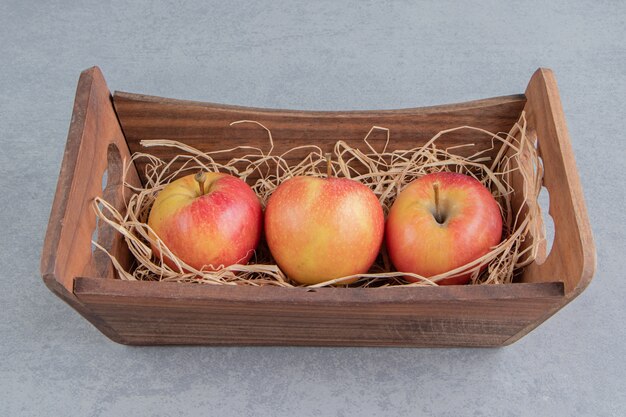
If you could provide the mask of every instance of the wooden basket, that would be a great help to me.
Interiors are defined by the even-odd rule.
[[[79,79],[68,138],[42,254],[41,273],[47,286],[111,339],[119,343],[137,345],[184,344],[231,345],[420,346],[503,346],[518,340],[582,292],[590,282],[595,268],[595,251],[588,218],[554,76],[549,69],[538,69],[530,80],[525,94],[433,107],[385,111],[315,112],[257,109],[176,100],[125,93],[110,94],[99,68],[84,70]],[[108,257],[91,246],[92,235],[97,228],[99,242],[128,267],[133,259],[121,236],[105,225],[97,225],[92,203],[95,196],[102,195],[120,210],[125,206],[121,171],[133,152],[138,151],[141,139],[164,138],[178,140],[203,150],[233,147],[231,121],[249,119],[261,122],[272,131],[278,153],[299,144],[314,143],[328,151],[339,137],[357,148],[372,124],[390,128],[396,145],[409,149],[447,128],[469,125],[495,132],[508,131],[525,110],[529,128],[538,138],[538,147],[545,166],[544,183],[550,194],[550,211],[556,228],[552,251],[541,264],[535,263],[525,268],[520,283],[504,285],[374,288],[319,288],[242,287],[119,280]],[[264,145],[267,137],[257,128],[241,128],[236,131],[241,144]],[[446,135],[444,145],[472,142],[488,148],[485,138],[466,131]],[[137,185],[141,184],[142,166],[131,167],[125,180]],[[107,184],[103,190],[102,181],[106,170]],[[168,157],[163,148],[155,155]]]

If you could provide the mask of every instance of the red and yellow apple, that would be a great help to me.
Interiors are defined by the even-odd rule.
[[[207,173],[184,176],[167,185],[157,196],[149,216],[148,225],[173,254],[189,266],[196,269],[214,270],[235,264],[245,264],[250,258],[259,242],[262,226],[262,208],[259,200],[251,188],[242,180],[224,173]],[[176,268],[172,260],[165,256],[164,260],[171,268]],[[161,256],[157,247],[154,243],[152,248],[157,258]]]
[[[280,184],[269,199],[265,213],[265,234],[270,251],[278,265],[287,276],[301,284],[314,284],[351,275],[365,273],[374,262],[381,246],[384,232],[384,217],[381,205],[372,191],[362,183],[346,178],[320,178],[300,176],[290,179]]]
[[[399,195],[390,210],[386,225],[386,246],[391,260],[398,271],[414,273],[427,278],[456,269],[479,258],[500,242],[502,233],[502,219],[499,207],[489,190],[477,180],[467,175],[447,172],[440,172],[426,175],[410,183]],[[438,284],[443,285],[466,284],[470,279],[471,273],[440,280]],[[417,280],[408,276],[407,280]]]

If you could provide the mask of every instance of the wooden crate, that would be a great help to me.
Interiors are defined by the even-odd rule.
[[[41,271],[45,284],[111,339],[119,343],[137,345],[184,344],[226,345],[424,346],[503,346],[518,340],[582,292],[590,282],[595,268],[595,251],[583,197],[554,76],[548,68],[535,71],[524,94],[441,106],[387,111],[315,112],[256,109],[176,100],[125,93],[110,94],[100,70],[95,66],[80,75],[68,138],[42,254]],[[408,148],[424,142],[441,129],[471,124],[494,132],[510,130],[524,109],[530,130],[538,136],[538,147],[545,166],[544,184],[550,193],[550,210],[555,226],[554,246],[544,262],[526,267],[519,283],[503,285],[391,288],[319,288],[236,287],[152,282],[131,282],[117,279],[109,258],[91,247],[93,230],[98,227],[98,241],[127,266],[132,258],[121,236],[105,226],[98,226],[92,206],[93,197],[102,195],[121,210],[128,196],[122,193],[122,168],[142,139],[165,138],[179,140],[203,150],[233,147],[231,121],[246,119],[257,120],[272,130],[278,152],[299,144],[314,143],[328,150],[339,137],[358,147],[372,124],[391,128],[395,145]],[[237,127],[238,143],[265,144],[266,138],[256,127]],[[471,142],[488,148],[485,138],[460,131],[444,138],[448,145]],[[127,172],[127,181],[139,186],[143,167],[137,166]],[[108,185],[102,190],[102,175],[107,170]]]

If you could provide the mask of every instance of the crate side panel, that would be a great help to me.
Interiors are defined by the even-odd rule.
[[[114,100],[116,111],[132,152],[141,151],[140,141],[146,139],[169,139],[183,142],[202,151],[228,149],[241,145],[255,147],[269,151],[270,145],[267,132],[259,125],[248,123],[229,126],[232,122],[243,120],[253,120],[261,123],[271,131],[274,143],[273,154],[281,154],[292,148],[303,145],[316,145],[324,152],[331,152],[336,141],[341,140],[364,151],[369,151],[363,140],[374,125],[390,129],[390,149],[411,149],[424,143],[442,130],[467,125],[482,128],[492,132],[508,132],[519,117],[525,102],[523,94],[452,105],[389,111],[339,112],[319,112],[271,110],[182,101],[124,93],[115,93]],[[491,147],[490,136],[469,130],[461,130],[447,134],[438,141],[439,145],[447,147],[471,143],[476,147],[457,149],[458,154],[470,154]],[[368,137],[369,141],[377,149],[382,151],[387,137],[386,131],[376,130]],[[165,159],[171,158],[177,152],[169,148],[150,148],[150,153]],[[299,161],[314,149],[308,148],[288,153],[286,159],[290,162]],[[226,156],[216,155],[216,160],[222,163],[234,156],[230,154]],[[138,161],[138,170],[143,174],[144,166]],[[241,156],[245,155],[250,150],[241,150]]]
[[[467,291],[465,286],[451,291],[427,291],[423,295],[414,287],[411,294],[384,294],[386,290],[362,291],[332,291],[311,293],[296,291],[291,294],[284,291],[264,297],[262,293],[253,296],[248,290],[238,296],[235,288],[214,295],[209,287],[203,298],[201,288],[180,292],[174,297],[165,288],[163,294],[142,295],[128,285],[107,288],[82,278],[77,283],[76,293],[82,301],[130,344],[283,345],[357,346],[499,346],[543,316],[561,302],[563,293],[561,283],[539,284],[516,284],[494,296],[484,292]],[[476,293],[474,298],[468,297],[472,292]]]

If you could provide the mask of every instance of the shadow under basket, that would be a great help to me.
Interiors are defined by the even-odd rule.
[[[83,72],[79,80],[66,147],[42,253],[41,272],[46,285],[113,341],[133,345],[197,344],[208,345],[420,346],[503,346],[518,340],[572,300],[588,286],[595,270],[595,251],[584,200],[554,76],[549,69],[538,69],[532,77],[524,94],[432,107],[382,111],[317,112],[257,109],[160,98],[119,92],[112,96],[99,69],[94,67]],[[528,129],[536,135],[544,170],[543,184],[550,194],[550,210],[555,232],[552,250],[524,269],[516,283],[496,285],[370,288],[295,288],[184,284],[152,281],[120,281],[108,256],[91,245],[94,238],[124,266],[130,268],[133,258],[121,235],[97,220],[92,205],[94,197],[101,196],[122,211],[129,193],[123,193],[123,168],[144,139],[173,139],[206,151],[228,148],[241,144],[263,147],[268,139],[258,128],[239,128],[234,142],[230,122],[247,119],[259,122],[271,129],[277,153],[298,145],[314,143],[329,152],[338,138],[356,147],[363,146],[363,139],[373,124],[391,129],[393,147],[409,149],[427,141],[441,130],[467,125],[495,132],[508,132],[524,110]],[[472,143],[486,149],[492,144],[483,136],[465,131],[446,135],[444,146]],[[125,180],[136,186],[141,186],[143,166],[129,166]],[[164,148],[154,152],[160,158],[171,157]]]

